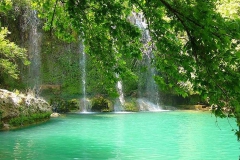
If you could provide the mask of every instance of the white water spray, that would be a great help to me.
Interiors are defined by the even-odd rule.
[[[133,13],[134,19],[135,24],[142,30],[142,40],[144,47],[143,53],[144,53],[142,65],[146,67],[146,71],[145,75],[143,75],[142,79],[145,83],[144,82],[145,85],[140,87],[139,91],[139,95],[140,97],[138,100],[138,102],[140,110],[149,111],[160,111],[161,109],[159,105],[159,95],[157,85],[154,79],[155,73],[155,69],[152,65],[151,63],[154,58],[153,54],[152,53],[152,46],[148,45],[151,40],[151,38],[147,29],[147,24],[144,22],[147,20],[145,20],[143,15],[139,13]]]
[[[114,110],[115,112],[124,111],[124,108],[123,107],[125,103],[125,100],[123,90],[122,81],[120,80],[118,80],[116,87],[119,95],[118,99],[116,99],[114,106]],[[116,74],[116,77],[119,78],[119,76],[120,75]]]
[[[122,85],[122,81],[118,81],[117,84],[118,91],[120,95],[119,94],[119,99],[121,103],[121,105],[124,105],[125,101],[123,91]]]
[[[81,53],[80,60],[80,65],[82,73],[82,78],[81,76],[82,84],[82,92],[83,96],[81,101],[82,103],[82,111],[85,112],[87,111],[87,105],[88,103],[86,97],[86,55],[84,49],[84,40],[81,40],[80,43],[80,55]]]
[[[29,37],[29,49],[28,47],[30,62],[31,62],[29,70],[29,81],[30,85],[35,91],[35,95],[38,96],[40,91],[40,89],[39,87],[41,83],[41,45],[42,35],[38,28],[39,24],[40,26],[40,21],[37,16],[37,12],[34,10],[33,10],[29,12],[29,19],[30,24]]]

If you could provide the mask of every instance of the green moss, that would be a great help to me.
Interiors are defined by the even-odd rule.
[[[0,129],[3,128],[2,117],[2,115],[3,111],[1,109],[0,112]]]
[[[77,99],[72,99],[70,100],[69,100],[67,104],[70,111],[71,110],[78,110],[79,108],[79,100]]]
[[[108,100],[101,96],[96,96],[98,97],[94,97],[91,101],[92,102],[92,106],[91,110],[94,111],[100,112],[105,111],[103,112],[109,111]]]
[[[32,124],[43,121],[50,118],[51,113],[49,112],[45,112],[47,113],[35,113],[28,116],[24,116],[22,115],[19,117],[17,117],[10,119],[9,123],[12,127],[16,127]]]
[[[62,113],[66,113],[72,111],[78,110],[79,108],[79,101],[78,99],[74,99],[66,100],[65,98],[59,97],[55,97],[53,98],[50,99],[50,104],[53,108],[54,113],[55,112]]]
[[[127,111],[135,112],[139,111],[139,108],[137,106],[135,98],[134,100],[128,101],[130,102],[125,102],[124,107],[126,112]]]

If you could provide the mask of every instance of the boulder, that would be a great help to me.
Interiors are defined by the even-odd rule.
[[[55,112],[51,114],[50,117],[51,117],[55,118],[60,116],[61,114]]]
[[[49,113],[49,116],[52,111],[52,108],[44,99],[40,98],[36,98],[34,95],[30,94],[24,94],[17,92],[19,91],[14,92],[10,92],[10,91],[4,89],[0,89],[0,122],[1,122],[6,125],[3,125],[3,128],[11,128],[7,125],[12,119],[22,117],[30,117],[33,115],[39,114],[38,118],[42,116],[39,115]]]

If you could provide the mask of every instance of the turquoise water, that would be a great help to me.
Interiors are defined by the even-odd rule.
[[[18,160],[22,159],[43,160],[78,160],[76,159],[97,160],[105,159],[114,160],[183,160],[238,160],[240,154],[239,143],[231,129],[236,127],[234,119],[218,119],[218,123],[215,123],[216,118],[209,113],[197,112],[187,112],[172,111],[168,112],[157,112],[151,113],[147,112],[139,113],[115,114],[111,113],[105,114],[68,114],[64,117],[57,118],[53,118],[46,123],[17,130],[11,131],[0,132],[0,160]]]

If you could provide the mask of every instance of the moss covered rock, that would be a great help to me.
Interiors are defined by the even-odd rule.
[[[109,104],[107,99],[106,99],[102,96],[98,96],[94,97],[91,101],[92,107],[91,106],[91,111],[98,112],[103,112],[110,111],[109,107],[108,103]]]
[[[0,129],[7,129],[13,127],[18,127],[31,124],[48,119],[49,118],[52,111],[52,109],[50,105],[43,99],[35,97],[35,95],[31,94],[23,94],[18,92],[11,92],[7,90],[1,89],[0,90]],[[11,127],[4,128],[4,126],[9,126]]]

